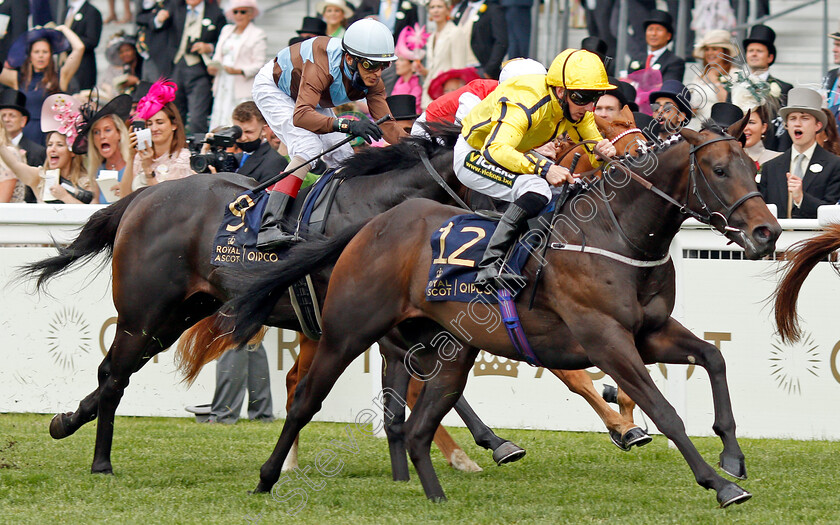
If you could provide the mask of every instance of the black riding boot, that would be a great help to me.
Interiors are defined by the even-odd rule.
[[[271,191],[265,208],[263,212],[260,230],[257,239],[257,248],[260,250],[272,250],[293,242],[299,240],[293,235],[283,231],[281,225],[285,211],[294,199],[287,194],[280,191]]]
[[[522,225],[530,218],[528,213],[516,203],[512,203],[503,214],[494,233],[491,237],[479,266],[479,271],[475,281],[479,283],[483,281],[490,285],[494,285],[498,289],[508,283],[520,277],[504,272],[503,264],[505,256],[511,245],[516,239]]]

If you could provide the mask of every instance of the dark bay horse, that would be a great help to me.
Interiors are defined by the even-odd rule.
[[[777,286],[775,294],[775,322],[783,342],[795,342],[799,340],[801,335],[797,312],[797,301],[802,285],[807,277],[820,261],[824,261],[830,255],[840,249],[840,225],[833,224],[826,227],[824,232],[814,237],[799,242],[790,247],[786,252],[788,257],[784,271],[784,276]]]
[[[533,256],[523,271],[529,283],[519,296],[519,315],[536,356],[549,368],[578,369],[596,365],[613,378],[680,450],[701,487],[715,490],[721,507],[749,500],[751,494],[718,474],[704,460],[685,433],[683,422],[655,385],[644,365],[653,363],[696,364],[705,368],[710,378],[715,412],[714,431],[722,438],[721,470],[741,479],[747,477],[744,456],[737,441],[723,357],[715,346],[697,337],[671,317],[675,298],[675,270],[667,255],[672,240],[689,214],[710,224],[744,248],[747,258],[755,259],[772,252],[781,229],[756,190],[754,165],[734,138],[715,128],[698,132],[689,130],[646,155],[653,162],[646,171],[638,158],[621,161],[598,189],[576,196],[554,224],[552,238],[563,243],[546,254],[546,271],[531,311],[523,303],[530,294],[538,261]],[[440,369],[426,384],[405,427],[406,445],[428,499],[446,499],[430,459],[429,448],[435,428],[462,392],[479,348],[502,357],[521,360],[502,326],[487,327],[486,321],[470,317],[467,303],[425,301],[432,233],[461,210],[419,198],[404,203],[371,220],[346,247],[308,242],[293,249],[286,262],[266,271],[247,291],[266,298],[300,277],[302,260],[313,266],[341,252],[332,274],[323,311],[324,331],[309,372],[299,387],[275,449],[261,469],[256,492],[269,492],[278,480],[283,460],[302,427],[307,424],[347,365],[384,334],[396,327],[408,341],[422,341],[422,350],[414,354],[425,371]],[[224,308],[231,317],[221,318],[225,329],[235,328],[234,338],[242,340],[258,329],[272,302],[251,298],[246,305],[235,299]],[[729,128],[736,137],[742,132],[748,116]],[[458,334],[444,330],[454,318],[460,320]],[[580,253],[582,244],[604,251]],[[627,174],[630,166],[645,176]],[[571,250],[561,249],[568,244],[579,245]]]

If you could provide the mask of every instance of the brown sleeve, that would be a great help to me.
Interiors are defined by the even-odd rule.
[[[387,104],[385,87],[381,79],[378,84],[370,89],[366,97],[370,114],[373,120],[376,121],[382,117],[390,114],[390,109]],[[395,119],[391,118],[379,126],[383,132],[384,139],[390,144],[395,144],[409,135],[402,129],[398,125]]]
[[[293,125],[320,134],[333,132],[333,118],[318,113],[315,108],[321,100],[323,93],[328,93],[332,80],[332,76],[315,62],[307,61],[302,68],[301,78],[296,100],[293,121]]]

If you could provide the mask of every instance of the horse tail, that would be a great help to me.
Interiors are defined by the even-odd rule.
[[[58,255],[25,265],[19,268],[21,278],[37,277],[36,287],[41,288],[52,278],[65,271],[75,264],[85,262],[101,252],[106,252],[108,259],[112,256],[117,229],[127,208],[144,188],[142,188],[104,208],[94,213],[83,226],[80,233],[69,246],[58,246]]]
[[[184,376],[184,382],[191,385],[204,365],[216,359],[229,349],[237,346],[232,337],[232,333],[220,333],[214,330],[215,319],[221,314],[217,313],[203,319],[184,332],[179,340],[176,357],[176,363],[179,370]],[[263,327],[252,340],[261,340],[268,327]]]
[[[840,249],[840,224],[828,225],[825,232],[817,236],[800,242],[791,247],[787,252],[793,256],[787,263],[784,270],[785,274],[777,288],[775,302],[775,318],[777,327],[783,342],[797,342],[801,336],[801,329],[799,325],[797,310],[797,301],[800,290],[806,278],[819,261],[823,260],[828,254]]]
[[[337,234],[327,239],[309,240],[299,243],[284,254],[281,262],[259,269],[230,275],[231,283],[229,290],[243,290],[223,305],[215,319],[215,333],[231,334],[234,344],[241,344],[251,338],[265,324],[276,303],[293,283],[318,270],[336,261],[345,247],[368,221],[365,221],[348,227]]]

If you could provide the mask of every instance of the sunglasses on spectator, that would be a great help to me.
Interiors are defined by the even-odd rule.
[[[236,14],[245,15],[249,13],[249,10],[247,9],[235,9],[231,12],[236,15]]]
[[[367,59],[361,59],[356,61],[362,68],[369,72],[373,72],[386,69],[390,66],[390,62],[378,62]]]
[[[604,91],[584,90],[572,90],[568,91],[568,99],[577,106],[584,106],[596,102],[604,93]]]
[[[650,105],[652,112],[657,112],[660,108],[664,111],[667,111],[673,108],[679,110],[673,103],[669,102],[664,104],[656,103],[651,103]]]

